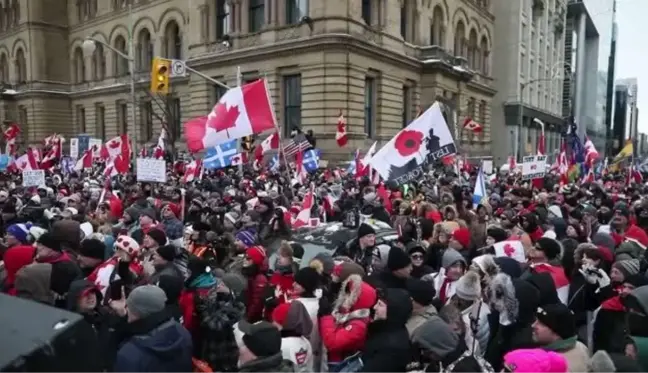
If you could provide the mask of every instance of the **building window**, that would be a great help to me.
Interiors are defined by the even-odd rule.
[[[73,65],[73,83],[78,84],[85,82],[85,66],[83,53],[81,48],[77,47],[74,52]]]
[[[12,6],[13,16],[13,26],[17,26],[19,24],[20,18],[20,6],[18,0],[13,0]]]
[[[482,37],[481,43],[480,44],[481,60],[481,64],[480,68],[483,74],[486,75],[490,75],[490,70],[489,72],[490,67],[489,63],[490,53],[487,40],[486,37]]]
[[[170,21],[167,25],[165,29],[165,38],[166,42],[165,49],[165,57],[172,59],[182,59],[182,41],[180,33],[180,29],[178,25],[175,21]]]
[[[366,24],[367,25],[371,25],[372,23],[372,0],[362,0],[362,17]]]
[[[212,105],[216,105],[216,104],[227,91],[228,90],[223,87],[217,84],[213,85],[212,94]],[[213,79],[215,79],[221,81],[222,77],[217,77]]]
[[[402,98],[403,102],[402,115],[402,127],[404,128],[410,123],[411,119],[411,87],[405,84],[402,89]]]
[[[216,5],[216,39],[221,40],[225,35],[229,34],[230,30],[231,18],[231,9],[229,4],[229,0],[217,0]]]
[[[27,82],[27,69],[26,60],[23,49],[19,48],[16,53],[16,70],[17,82],[20,84]]]
[[[172,139],[179,139],[182,133],[181,114],[182,116],[181,107],[181,103],[180,98],[176,97],[170,98],[169,107],[169,113],[171,117],[169,121],[171,125],[170,129]]]
[[[100,81],[105,78],[106,68],[106,62],[104,52],[103,45],[99,43],[96,43],[96,48],[93,54],[93,77],[95,81]]]
[[[27,107],[23,105],[22,105],[18,107],[18,122],[19,122],[22,133],[21,132],[22,142],[24,143],[28,143],[29,139],[29,135],[28,130],[29,130],[28,119],[28,114]]]
[[[485,126],[486,122],[486,116],[487,104],[485,100],[481,100],[483,101],[480,101],[479,112],[479,121],[482,126]]]
[[[257,32],[261,30],[264,24],[265,12],[265,0],[249,0],[249,32]]]
[[[79,133],[86,133],[86,116],[85,109],[82,105],[78,105],[76,111],[76,113],[77,129]]]
[[[105,140],[106,136],[105,125],[105,107],[100,102],[95,105],[95,133],[98,138]]]
[[[77,22],[82,23],[85,18],[87,14],[87,7],[88,5],[86,0],[77,0],[76,8],[77,16]]]
[[[466,55],[464,51],[465,41],[466,36],[465,33],[465,27],[463,22],[459,21],[456,26],[454,42],[454,55],[457,56],[465,57]]]
[[[118,127],[117,130],[118,134],[128,134],[128,104],[124,101],[118,101],[116,105],[117,111],[117,123]]]
[[[6,54],[2,54],[0,57],[0,83],[4,84],[9,83],[9,65],[8,60]]]
[[[115,67],[115,76],[120,77],[127,75],[129,71],[128,65],[129,61],[118,54],[119,53],[113,52],[113,64]],[[127,55],[126,40],[123,36],[120,35],[116,37],[114,44],[114,48],[123,53]]]
[[[151,140],[153,136],[153,107],[151,101],[143,101],[140,106],[140,123],[142,127],[141,132],[142,137],[141,141],[147,142]]]
[[[287,24],[295,24],[299,23],[302,18],[308,15],[308,0],[286,0],[286,20]]]
[[[365,134],[370,138],[374,137],[375,121],[375,115],[376,93],[376,82],[375,78],[371,77],[365,77],[365,97],[364,110],[365,108],[364,128]]]
[[[143,72],[150,71],[153,57],[153,44],[151,40],[151,35],[148,29],[145,28],[140,31],[138,36],[137,55],[139,57],[137,60],[138,70]]]
[[[435,45],[443,47],[445,43],[444,42],[444,27],[445,29],[444,20],[444,14],[442,8],[438,5],[434,7],[433,16],[431,21],[430,34],[430,45]]]
[[[288,75],[283,77],[283,94],[284,118],[283,135],[287,138],[293,129],[301,128],[301,106],[302,102],[301,93],[301,75],[297,74],[295,75]]]
[[[480,56],[478,45],[478,38],[475,29],[471,29],[468,42],[468,54],[467,58],[470,66],[473,70],[478,70],[480,66],[479,58]]]
[[[402,37],[405,41],[408,41],[408,38],[407,27],[409,23],[409,18],[407,2],[406,1],[402,1],[400,11],[400,33]]]

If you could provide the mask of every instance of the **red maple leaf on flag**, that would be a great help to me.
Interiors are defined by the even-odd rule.
[[[515,252],[515,248],[511,245],[507,243],[508,244],[505,244],[503,248],[504,252],[508,257],[512,257],[512,256]]]
[[[24,162],[24,160],[21,164],[20,168],[23,169],[27,167],[27,162]]]
[[[108,143],[108,146],[113,149],[115,149],[119,147],[121,145],[119,141],[113,140]]]
[[[219,102],[214,108],[214,112],[216,115],[216,117],[208,121],[208,126],[218,131],[223,131],[236,126],[236,121],[240,114],[237,106],[232,106],[228,109],[224,103]]]

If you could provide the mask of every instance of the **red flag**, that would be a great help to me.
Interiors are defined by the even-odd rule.
[[[482,132],[483,128],[480,124],[475,121],[470,117],[466,117],[463,124],[463,128],[471,131],[475,133],[479,133]]]
[[[346,121],[343,115],[342,110],[340,110],[340,111],[337,124],[336,139],[337,143],[339,147],[343,147],[347,144],[348,140],[348,138],[346,128]]]
[[[269,151],[275,149],[279,149],[279,135],[275,132],[262,141],[260,145],[255,148],[255,159],[261,162],[263,159],[263,155]]]

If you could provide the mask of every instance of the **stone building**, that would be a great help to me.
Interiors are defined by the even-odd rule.
[[[449,115],[452,126],[469,116],[484,126],[483,134],[473,135],[457,130],[463,148],[474,153],[490,153],[490,103],[494,94],[490,53],[493,42],[494,17],[490,0],[120,0],[0,0],[0,77],[5,89],[0,107],[2,119],[18,122],[24,130],[20,141],[34,143],[55,132],[69,136],[84,132],[106,139],[125,132],[141,142],[155,142],[162,120],[166,120],[173,135],[181,136],[182,121],[207,113],[225,90],[193,74],[172,80],[172,93],[163,100],[152,97],[148,91],[152,56],[186,60],[188,66],[230,85],[235,85],[237,66],[241,67],[243,82],[262,77],[268,80],[278,123],[284,135],[295,125],[314,130],[320,147],[335,152],[334,137],[337,118],[341,109],[347,119],[352,144],[346,149],[365,148],[375,140],[386,140],[414,118],[419,107],[424,109],[437,99],[442,99],[457,116]],[[131,40],[135,71],[133,79],[129,73],[128,61],[99,43],[91,55],[81,46],[89,36],[128,54]],[[136,84],[135,123],[130,118],[130,79]]]

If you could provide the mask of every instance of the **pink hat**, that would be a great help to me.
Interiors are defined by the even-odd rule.
[[[519,349],[507,353],[504,357],[504,364],[511,372],[522,373],[540,372],[557,373],[564,373],[568,372],[568,365],[566,359],[560,354],[551,351],[547,351],[540,349]]]

